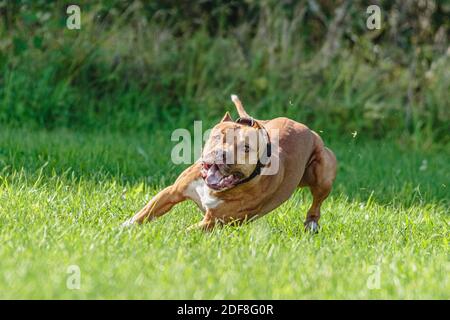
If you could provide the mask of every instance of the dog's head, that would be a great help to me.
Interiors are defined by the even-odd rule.
[[[264,128],[256,121],[250,118],[243,118],[233,121],[228,112],[227,112],[220,123],[215,126],[212,130],[210,136],[203,149],[202,156],[202,176],[208,187],[217,191],[224,191],[232,188],[246,181],[254,175],[261,165],[261,159],[265,156],[270,156],[270,147],[269,138]]]

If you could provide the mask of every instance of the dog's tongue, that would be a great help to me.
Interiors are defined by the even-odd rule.
[[[217,165],[212,165],[209,169],[206,176],[206,183],[210,185],[217,185],[219,184],[222,177]]]

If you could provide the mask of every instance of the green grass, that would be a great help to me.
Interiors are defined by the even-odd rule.
[[[59,2],[33,1],[0,2],[5,22],[0,24],[0,219],[0,298],[450,298],[449,264],[449,123],[450,61],[444,36],[448,26],[445,6],[438,4],[425,10],[419,5],[412,6],[408,15],[399,15],[394,24],[384,20],[381,33],[365,28],[366,3],[353,4],[342,27],[344,35],[332,37],[338,51],[324,53],[337,4],[311,6],[309,0],[289,3],[277,1],[249,2],[205,1],[192,5],[108,1],[96,4],[81,0],[83,29],[76,31],[65,28],[66,6]],[[199,210],[187,201],[159,220],[138,228],[122,229],[119,225],[142,207],[159,190],[173,181],[184,168],[170,163],[170,132],[176,127],[190,127],[195,119],[203,119],[204,128],[212,125],[227,110],[235,110],[228,96],[237,92],[251,115],[264,120],[280,115],[303,121],[318,131],[338,157],[340,169],[333,193],[323,206],[322,229],[318,235],[305,234],[302,223],[311,200],[308,190],[297,191],[289,201],[269,215],[245,226],[219,228],[210,233],[184,231],[202,218]],[[77,264],[81,271],[81,290],[69,290],[66,285],[68,266]],[[370,289],[367,284],[374,269],[380,268],[380,289]],[[381,1],[383,12],[397,15],[399,1]]]
[[[164,185],[169,184],[183,168],[170,163],[170,131],[147,134],[88,133],[59,130],[49,132],[1,128],[0,137],[0,298],[176,298],[257,298],[396,298],[450,298],[449,261],[448,247],[449,237],[449,148],[438,147],[422,150],[391,142],[370,141],[350,136],[326,142],[336,153],[341,166],[334,191],[324,205],[320,234],[314,235],[303,232],[302,223],[311,199],[306,190],[296,192],[290,200],[270,214],[248,225],[219,228],[210,233],[184,231],[187,227],[201,219],[200,211],[190,202],[183,203],[155,222],[131,229],[120,229],[120,224],[142,206]],[[81,290],[69,290],[66,286],[69,265],[79,265],[81,272]],[[380,289],[370,289],[367,285],[373,266],[380,269]]]

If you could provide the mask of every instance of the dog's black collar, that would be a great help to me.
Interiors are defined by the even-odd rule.
[[[252,118],[237,118],[235,121],[236,123],[245,125],[253,127],[253,126],[255,122],[256,121]]]
[[[244,179],[238,182],[237,185],[239,185],[248,182],[257,176],[261,174],[261,169],[265,166],[261,161],[259,158],[258,161],[254,170],[251,175]],[[260,125],[263,131],[264,130],[265,132],[267,137],[267,141],[265,153],[269,159],[271,156],[271,144],[270,137],[267,131],[264,127]],[[242,124],[254,127],[253,126],[256,121],[252,118],[239,118],[234,122],[241,124]]]
[[[236,185],[239,185],[247,182],[251,180],[257,176],[260,175],[261,171],[261,167],[262,168],[265,166],[258,160],[257,164],[256,165],[255,170],[253,171],[251,175],[244,179],[239,181]]]

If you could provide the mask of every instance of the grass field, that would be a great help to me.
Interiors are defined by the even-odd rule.
[[[200,212],[193,203],[183,203],[159,220],[137,228],[121,229],[120,224],[142,206],[164,185],[169,184],[183,168],[170,163],[170,132],[147,134],[80,133],[65,130],[47,131],[32,131],[2,128],[0,134],[0,298],[195,298],[285,298],[289,299],[308,298],[450,298],[449,229],[449,148],[435,147],[422,150],[393,142],[366,141],[359,136],[350,136],[327,142],[340,160],[340,169],[333,193],[324,205],[320,234],[314,235],[303,232],[302,223],[311,198],[306,190],[296,192],[290,200],[270,214],[248,225],[219,228],[210,233],[184,231],[187,227],[201,219]],[[70,290],[66,285],[69,265],[78,265],[81,272],[80,290]]]

